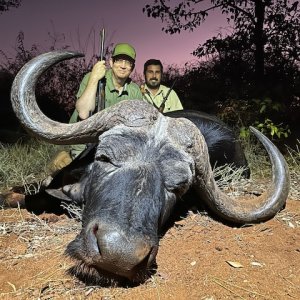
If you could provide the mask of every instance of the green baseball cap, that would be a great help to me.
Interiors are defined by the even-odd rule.
[[[119,43],[118,45],[117,43],[113,51],[112,56],[113,57],[120,55],[125,55],[132,59],[133,60],[135,60],[136,56],[136,54],[135,50],[130,44],[124,43]]]

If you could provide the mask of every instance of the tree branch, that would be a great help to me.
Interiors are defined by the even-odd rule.
[[[253,17],[253,15],[245,10],[233,4],[228,3],[230,4],[227,5],[239,11],[246,16],[255,24],[256,20],[255,22],[255,17]]]

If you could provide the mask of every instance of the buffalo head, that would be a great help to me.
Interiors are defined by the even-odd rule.
[[[194,124],[184,118],[174,119],[162,115],[153,107],[145,102],[137,100],[128,100],[97,113],[86,120],[73,124],[62,124],[49,119],[44,115],[36,104],[35,87],[39,76],[50,66],[62,60],[78,56],[76,53],[55,51],[41,55],[26,64],[18,74],[12,88],[12,101],[15,112],[22,124],[34,135],[49,142],[57,144],[72,144],[98,142],[94,161],[89,165],[80,181],[74,185],[64,187],[63,191],[75,201],[84,203],[82,230],[73,242],[68,245],[67,253],[78,261],[76,272],[91,277],[94,282],[103,274],[106,276],[115,275],[135,280],[154,262],[158,247],[158,233],[161,226],[168,218],[177,199],[193,186],[199,194],[199,200],[204,201],[214,213],[225,220],[240,224],[264,221],[272,217],[283,207],[288,195],[289,185],[288,169],[284,159],[276,147],[262,134],[253,128],[251,130],[263,144],[268,152],[272,163],[273,175],[270,187],[261,197],[245,202],[230,198],[219,189],[215,182],[209,161],[207,146],[201,133]]]

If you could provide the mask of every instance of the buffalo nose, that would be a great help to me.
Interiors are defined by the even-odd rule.
[[[91,229],[91,238],[94,242],[94,246],[93,249],[97,248],[97,255],[94,256],[93,260],[98,267],[117,274],[126,276],[126,272],[131,272],[132,270],[143,262],[147,265],[152,248],[149,241],[145,237],[133,235],[128,235],[122,230],[113,228],[106,224],[94,224]]]

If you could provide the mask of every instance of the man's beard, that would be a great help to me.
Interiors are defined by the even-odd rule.
[[[148,80],[147,85],[149,88],[156,88],[160,86],[160,82],[157,80],[150,80],[152,79]]]

